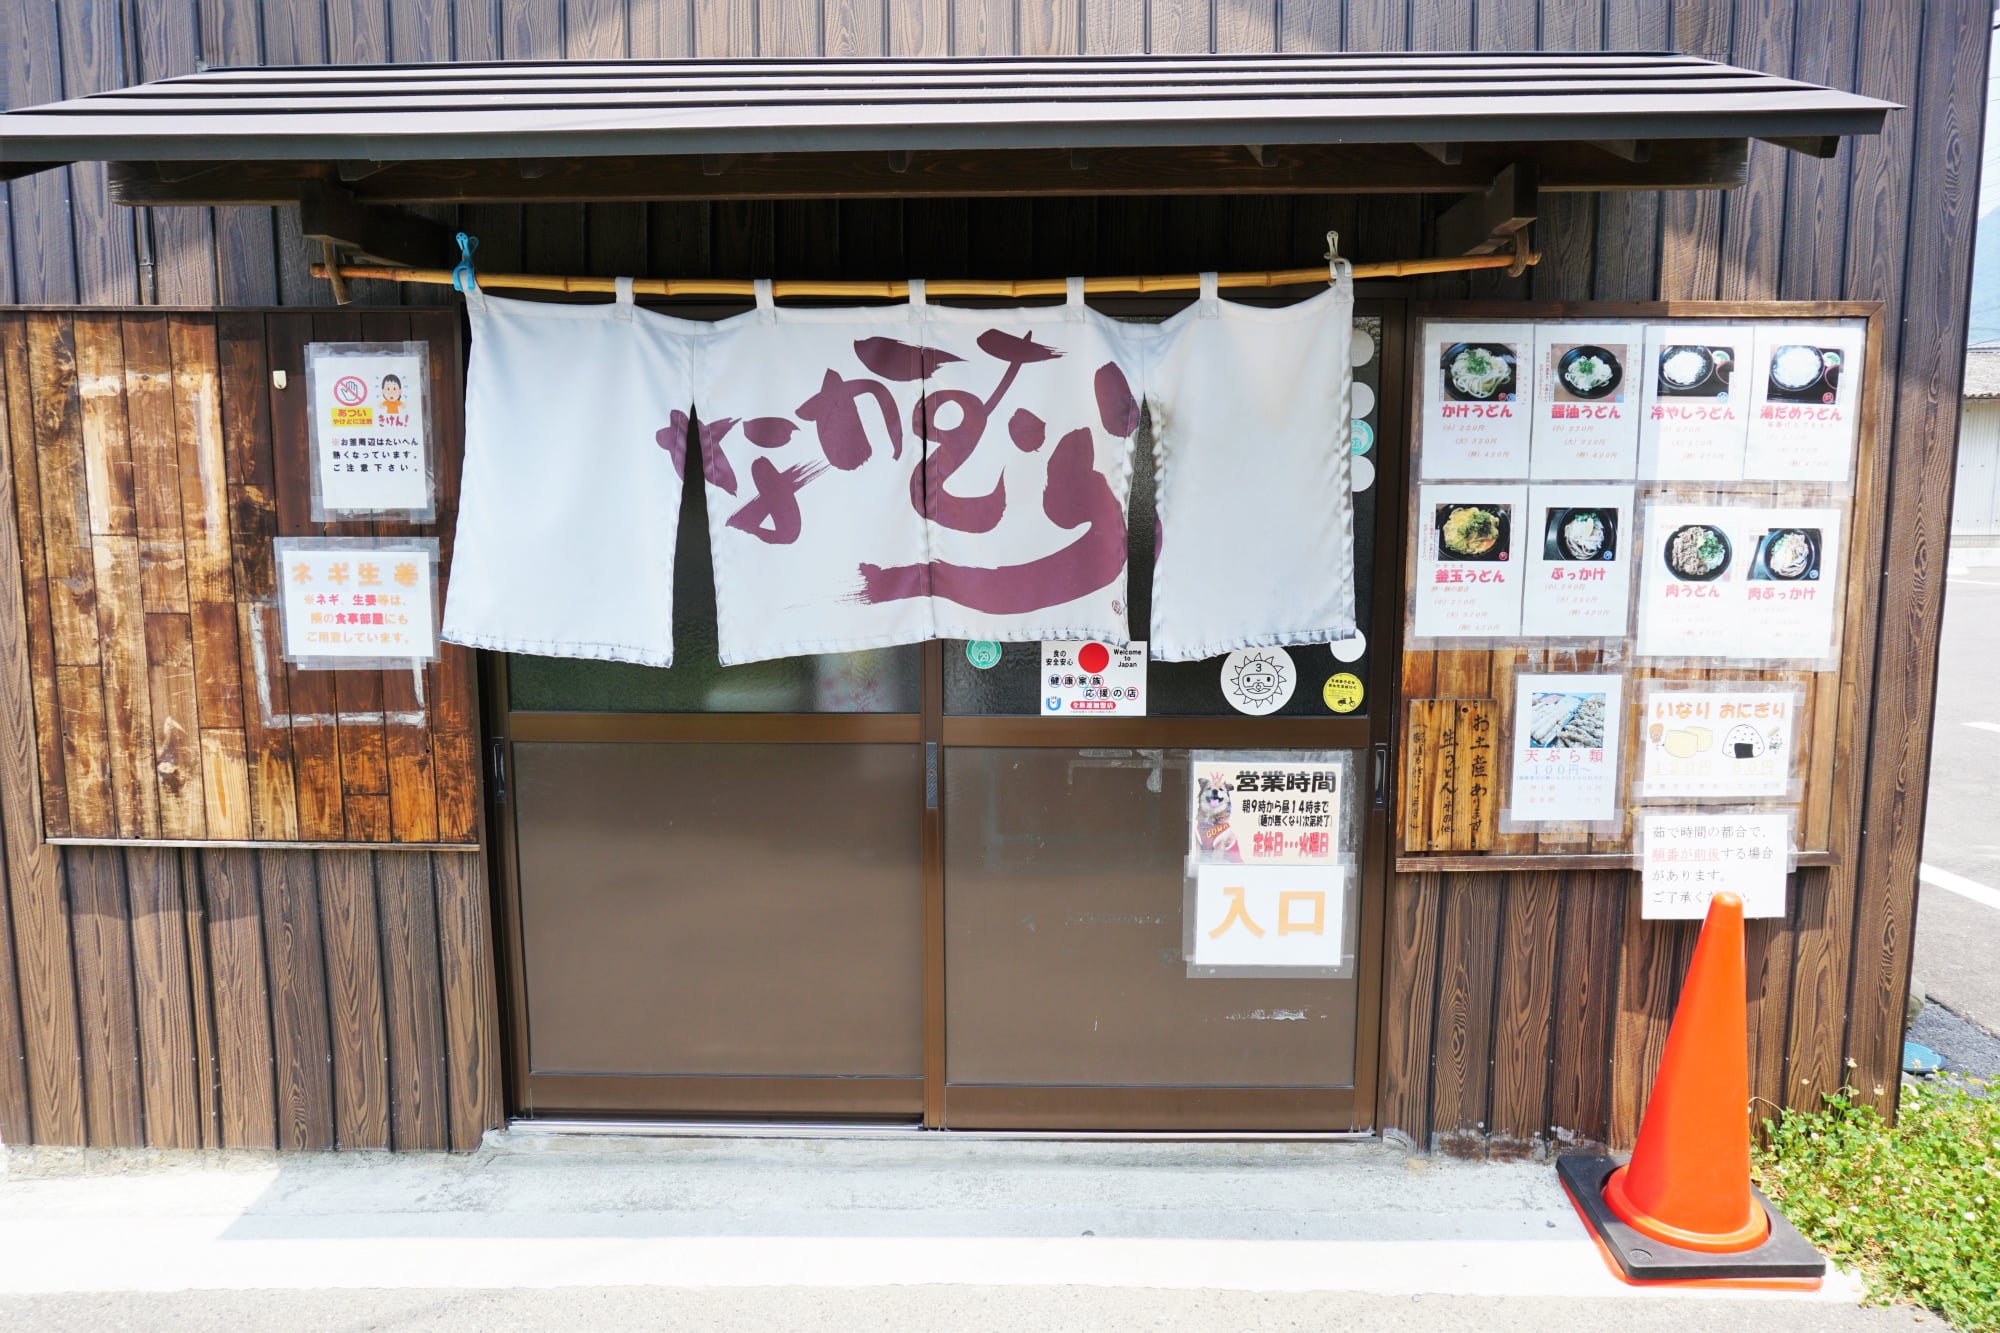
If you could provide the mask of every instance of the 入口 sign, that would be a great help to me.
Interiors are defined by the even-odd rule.
[[[1204,864],[1196,867],[1194,918],[1189,964],[1194,968],[1306,971],[1340,968],[1343,961],[1343,926],[1346,914],[1346,867],[1341,865],[1242,865]]]
[[[428,344],[420,342],[395,343],[312,343],[306,348],[313,455],[312,519],[320,522],[356,515],[393,515],[422,523],[434,517],[428,450]]]

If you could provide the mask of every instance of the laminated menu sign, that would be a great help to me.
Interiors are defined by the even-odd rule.
[[[1544,324],[1536,330],[1536,370],[1531,477],[1537,479],[1631,480],[1636,475],[1642,375],[1637,374],[1645,344],[1641,325]]]
[[[1782,811],[1726,814],[1646,814],[1641,818],[1642,919],[1700,919],[1705,917],[1710,899],[1717,892],[1732,892],[1742,897],[1745,917],[1784,916],[1786,880],[1791,849],[1791,817]]]
[[[1516,822],[1600,822],[1618,817],[1618,751],[1621,732],[1622,677],[1614,674],[1523,674],[1516,678],[1516,714],[1510,818]]]
[[[274,541],[284,660],[305,666],[333,668],[432,661],[437,657],[434,574],[437,557],[437,540],[279,538]]]
[[[1788,794],[1798,697],[1791,690],[1655,689],[1647,698],[1643,711],[1639,745],[1642,753],[1640,795],[1645,798],[1700,798],[1713,799],[1780,798]]]
[[[1640,657],[1680,656],[1821,661],[1831,657],[1839,591],[1840,510],[1831,508],[1757,508],[1661,503],[1646,507],[1636,650]]]
[[[1532,637],[1622,637],[1627,629],[1631,596],[1634,487],[1626,486],[1530,486],[1527,497],[1528,539],[1523,543],[1525,564],[1521,634]]]
[[[1331,865],[1338,859],[1340,843],[1341,777],[1339,766],[1324,762],[1271,762],[1195,752],[1191,760],[1189,857],[1196,863],[1291,865]]]
[[[1519,478],[1527,475],[1533,406],[1533,326],[1521,323],[1458,324],[1432,322],[1425,327],[1424,344],[1421,467],[1424,478]]]
[[[312,477],[312,517],[319,522],[346,515],[395,513],[422,522],[434,516],[427,452],[425,388],[428,380],[428,344],[420,342],[397,343],[312,343],[306,349],[314,462]]]
[[[1743,475],[1747,479],[1840,484],[1850,480],[1858,425],[1865,333],[1860,326],[1761,325],[1758,329],[1750,387],[1748,431]]]
[[[1043,694],[1041,711],[1044,716],[1145,716],[1146,643],[1142,641],[1124,647],[1088,641],[1041,641]]]
[[[1639,478],[1646,480],[1733,481],[1743,478],[1753,334],[1751,327],[1670,324],[1647,326],[1641,406]]]
[[[1515,485],[1427,485],[1419,488],[1414,632],[1417,637],[1514,637],[1520,633],[1523,568],[1520,545],[1532,537],[1526,487]]]

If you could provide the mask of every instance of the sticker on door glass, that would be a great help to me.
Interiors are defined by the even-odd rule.
[[[1235,650],[1225,658],[1220,678],[1223,693],[1230,706],[1244,714],[1262,716],[1277,712],[1290,700],[1296,686],[1297,674],[1295,665],[1286,649],[1273,647]]]
[[[1042,641],[1042,716],[1141,716],[1145,715],[1146,643],[1142,641],[1123,647],[1087,640],[1083,641]]]

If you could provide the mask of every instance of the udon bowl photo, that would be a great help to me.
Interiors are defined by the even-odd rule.
[[[1616,559],[1618,512],[1616,508],[1575,507],[1545,510],[1544,559],[1571,562]]]
[[[1729,396],[1730,380],[1735,360],[1733,348],[1717,346],[1669,345],[1661,348],[1657,370],[1657,388],[1662,395],[1712,398],[1725,401]]]
[[[1626,350],[1624,346],[1575,345],[1564,349],[1559,345],[1551,350],[1556,360],[1553,367],[1556,397],[1587,401],[1620,400],[1624,373],[1623,360]]]
[[[1511,542],[1511,504],[1458,503],[1437,505],[1434,516],[1438,558],[1442,561],[1508,561]]]
[[[1512,345],[1491,343],[1452,343],[1443,348],[1440,360],[1445,398],[1463,401],[1510,401],[1516,397],[1516,350]]]
[[[1768,396],[1775,401],[1831,403],[1836,399],[1844,355],[1840,349],[1794,344],[1779,346],[1773,350],[1768,371]]]
[[[1676,579],[1692,582],[1708,582],[1722,577],[1729,567],[1733,552],[1728,536],[1720,528],[1710,524],[1687,524],[1676,528],[1668,537],[1663,554],[1667,569]]]
[[[1818,579],[1822,534],[1818,528],[1773,528],[1759,540],[1757,554],[1750,571],[1751,579],[1793,582]]]

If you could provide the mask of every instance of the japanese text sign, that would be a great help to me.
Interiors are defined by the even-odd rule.
[[[1097,717],[1146,715],[1146,645],[1143,641],[1127,646],[1109,645],[1092,640],[1041,642],[1043,716]]]
[[[434,575],[438,548],[434,539],[278,538],[274,542],[285,661],[311,668],[428,662],[437,657]]]
[[[1786,880],[1792,848],[1791,816],[1783,811],[1728,814],[1645,814],[1641,820],[1642,872],[1642,916],[1646,919],[1703,919],[1712,895],[1722,890],[1742,897],[1746,917],[1773,917],[1785,915]]]
[[[1344,963],[1343,932],[1346,916],[1347,867],[1340,865],[1244,865],[1206,864],[1196,866],[1190,968],[1320,972],[1338,969]]]
[[[1534,523],[1528,512],[1528,491],[1525,486],[1485,485],[1426,485],[1419,487],[1416,582],[1414,589],[1416,638],[1512,637],[1520,633],[1524,571],[1523,544],[1531,539]]]
[[[1832,508],[1756,508],[1662,502],[1645,507],[1636,652],[1643,657],[1701,657],[1818,662],[1833,657],[1840,596],[1842,511]]]
[[[1196,752],[1191,759],[1189,856],[1198,863],[1315,865],[1333,863],[1340,854],[1342,797],[1340,768],[1336,764],[1223,758]]]
[[[1521,323],[1465,324],[1427,323],[1423,336],[1422,476],[1427,479],[1519,478],[1528,475],[1529,447],[1536,402],[1533,325]]]
[[[1621,676],[1612,674],[1523,674],[1516,677],[1511,818],[1517,822],[1601,822],[1617,818],[1620,807],[1618,777],[1619,752],[1624,723]]]
[[[1536,479],[1632,480],[1636,472],[1641,380],[1637,367],[1643,356],[1643,329],[1638,325],[1543,324],[1536,328],[1536,391],[1530,476]]]
[[[1787,796],[1794,753],[1799,694],[1792,690],[1655,688],[1647,695],[1642,712],[1639,746],[1643,756],[1639,794],[1645,798],[1779,798]]]
[[[1855,325],[1820,326],[1765,324],[1758,327],[1751,377],[1744,475],[1747,479],[1843,484],[1852,477],[1865,346],[1865,330]]]
[[[1713,483],[1733,482],[1742,479],[1753,364],[1753,330],[1749,327],[1672,323],[1647,327],[1641,404],[1639,477],[1645,480],[1680,480]]]
[[[1527,493],[1527,513],[1531,527],[1521,547],[1526,558],[1521,632],[1526,636],[1568,638],[1621,638],[1627,631],[1634,564],[1634,487],[1627,486],[1532,486]]]
[[[344,516],[393,514],[417,521],[429,521],[434,515],[428,449],[428,345],[421,342],[396,343],[312,343],[306,348],[313,451],[313,519],[321,522]]]

